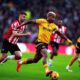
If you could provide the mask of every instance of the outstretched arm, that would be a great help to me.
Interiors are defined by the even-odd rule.
[[[32,34],[30,32],[22,33],[23,34],[16,32],[18,31],[13,31],[13,36],[19,37],[26,36],[30,36]]]
[[[44,19],[38,19],[34,20],[31,20],[27,22],[25,22],[21,25],[16,28],[19,28],[24,25],[31,24],[31,23],[40,24],[46,22],[46,20]]]
[[[67,40],[68,43],[72,44],[72,42],[66,35],[61,33],[57,30],[56,33],[66,40]]]
[[[19,26],[18,25],[17,29],[23,26],[24,25],[31,24],[32,23],[36,23],[36,20],[31,20],[27,22],[25,22]]]

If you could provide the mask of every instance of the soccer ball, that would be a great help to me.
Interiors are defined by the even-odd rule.
[[[59,76],[59,73],[55,71],[53,71],[50,76],[51,78],[51,80],[58,80]]]

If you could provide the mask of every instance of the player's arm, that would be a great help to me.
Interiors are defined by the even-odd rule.
[[[35,23],[36,23],[36,20],[31,20],[27,22],[25,22],[16,28],[18,29],[24,25]]]
[[[58,27],[57,25],[53,25],[56,27],[52,30],[54,31],[63,38],[69,43],[72,44],[72,42],[66,35],[59,32]]]
[[[28,32],[22,34],[17,32],[18,31],[13,31],[13,36],[19,37],[26,36],[30,36],[31,34],[32,33]]]
[[[17,31],[13,31],[13,36],[19,37],[26,36],[30,36],[32,34],[30,32],[22,33],[18,33]]]
[[[70,38],[70,34],[71,36],[69,29],[67,27],[63,27],[65,28],[65,33],[64,34],[69,38]]]
[[[25,22],[19,26],[18,25],[17,29],[24,25],[30,24],[34,23],[32,24],[41,24],[41,23],[46,21],[43,19],[38,19],[34,20],[31,20],[27,22]]]
[[[67,40],[67,42],[72,44],[72,42],[66,35],[61,33],[57,30],[56,29],[56,33],[66,40]]]

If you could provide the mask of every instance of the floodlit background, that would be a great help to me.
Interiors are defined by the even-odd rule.
[[[2,41],[3,34],[5,34],[6,33],[8,28],[9,28],[9,26],[14,19],[17,18],[18,14],[18,12],[22,10],[26,11],[26,12],[28,16],[27,15],[27,20],[41,18],[39,17],[43,18],[41,17],[46,17],[47,12],[51,10],[53,10],[58,15],[58,19],[62,19],[64,23],[64,26],[65,24],[67,28],[68,26],[69,31],[69,35],[71,39],[75,42],[75,41],[77,37],[80,33],[80,1],[78,0],[0,0],[0,44]],[[37,34],[36,31],[37,33],[37,28],[34,26],[32,24],[30,28],[29,26],[29,30],[33,32],[34,34],[29,38],[27,37],[21,38],[20,42],[34,42],[36,38]]]

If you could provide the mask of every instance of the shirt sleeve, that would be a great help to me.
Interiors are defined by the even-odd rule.
[[[36,23],[39,24],[40,24],[46,21],[45,19],[36,19]]]
[[[18,27],[17,22],[13,22],[11,25],[12,30],[15,31],[17,30],[17,25]]]
[[[58,30],[58,26],[55,24],[54,23],[53,31],[57,31]]]

